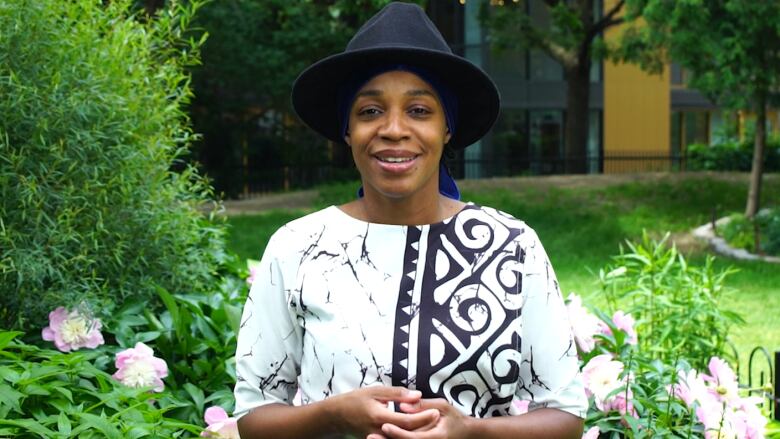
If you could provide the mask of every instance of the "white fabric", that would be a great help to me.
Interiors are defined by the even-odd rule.
[[[478,417],[516,414],[512,399],[531,400],[530,408],[554,407],[584,418],[588,406],[578,371],[576,351],[565,307],[550,263],[535,232],[521,221],[490,208],[471,205],[442,223],[420,226],[383,225],[359,221],[333,206],[288,223],[277,231],[269,241],[244,308],[236,356],[236,416],[241,416],[256,407],[273,402],[290,404],[299,387],[305,404],[365,386],[400,385],[421,390],[425,397],[444,397],[465,414]]]

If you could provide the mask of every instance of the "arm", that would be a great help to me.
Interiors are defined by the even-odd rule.
[[[289,285],[285,285],[285,258],[279,254],[284,242],[276,234],[271,240],[262,259],[244,308],[238,338],[236,357],[237,384],[235,388],[237,425],[242,438],[310,438],[357,433],[361,439],[371,432],[379,432],[382,424],[390,422],[413,430],[437,420],[440,413],[434,409],[413,414],[396,413],[387,407],[388,401],[417,403],[422,395],[402,388],[386,387],[369,387],[330,397],[320,402],[298,407],[290,405],[296,390],[301,366],[303,330],[298,323],[295,298],[288,295]]]

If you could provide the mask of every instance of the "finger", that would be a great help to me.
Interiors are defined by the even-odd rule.
[[[408,431],[412,431],[424,428],[430,425],[436,425],[440,417],[440,412],[435,409],[431,409],[412,414],[389,412],[380,418],[380,423],[383,424],[389,423]]]
[[[382,426],[382,430],[385,436],[389,439],[431,439],[435,437],[434,431],[408,431],[397,426],[392,424],[385,424]]]
[[[367,436],[366,439],[387,439],[387,437],[383,435],[372,433]]]
[[[442,411],[449,411],[452,407],[447,400],[440,398],[435,399],[422,399],[414,403],[410,403],[402,402],[399,407],[404,413],[416,413],[425,410],[436,409]]]
[[[393,401],[398,402],[415,403],[422,398],[422,393],[417,390],[412,390],[401,387],[376,387],[372,394],[373,397],[378,400],[384,402],[388,402]]]

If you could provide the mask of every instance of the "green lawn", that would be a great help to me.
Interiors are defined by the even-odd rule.
[[[619,252],[619,245],[626,240],[639,238],[644,230],[658,238],[671,231],[673,239],[683,236],[685,232],[709,220],[715,208],[719,216],[743,210],[746,193],[746,175],[723,177],[698,174],[672,174],[645,181],[589,184],[586,178],[579,186],[546,184],[546,180],[538,178],[520,178],[499,182],[483,181],[462,183],[463,199],[502,210],[524,220],[537,231],[555,267],[564,295],[575,291],[594,303],[600,304],[594,272],[609,262],[611,256]],[[771,351],[780,348],[780,327],[773,322],[780,310],[780,266],[775,264],[736,261],[717,257],[716,266],[723,269],[731,266],[740,270],[726,281],[732,291],[724,298],[725,304],[740,312],[747,322],[745,326],[733,329],[731,337],[738,347],[742,366],[746,368],[749,351],[756,345],[762,345]],[[263,214],[230,218],[230,248],[243,257],[259,259],[269,235],[284,223],[314,209],[352,199],[356,187],[354,183],[321,187],[319,200],[307,209],[270,211]],[[780,201],[780,174],[765,177],[763,197],[764,203]],[[701,263],[706,255],[702,247],[681,242],[681,249],[692,263]]]

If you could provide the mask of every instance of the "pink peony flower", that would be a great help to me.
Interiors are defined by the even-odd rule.
[[[582,439],[598,439],[600,432],[599,427],[595,426],[589,429],[583,434]]]
[[[618,393],[610,398],[604,401],[603,406],[601,410],[605,412],[616,411],[623,415],[629,415],[638,418],[638,414],[635,409],[632,402],[633,394],[629,387],[628,391],[622,390]]]
[[[708,368],[711,375],[703,374],[696,375],[695,369],[686,373],[679,372],[682,381],[675,386],[675,395],[681,398],[690,407],[695,407],[696,418],[704,425],[705,439],[721,439],[726,438],[749,439],[763,439],[765,426],[767,421],[758,407],[762,402],[762,398],[752,397],[743,398],[739,396],[736,375],[726,362],[714,356],[710,361]]]
[[[622,311],[616,311],[613,316],[612,321],[616,328],[626,333],[627,337],[626,342],[629,344],[636,345],[638,341],[636,331],[634,327],[635,325],[635,319],[629,314],[627,314]],[[603,327],[605,334],[613,335],[611,329],[606,324]]]
[[[42,330],[42,339],[48,341],[53,341],[57,349],[63,352],[69,352],[73,350],[77,350],[84,347],[93,349],[100,345],[104,344],[104,340],[100,330],[102,327],[100,320],[92,318],[75,310],[68,313],[64,307],[59,307],[49,313],[49,326]]]
[[[246,281],[250,286],[254,281],[259,273],[260,265],[260,261],[248,259],[247,262],[247,267],[250,273]]]
[[[201,433],[201,437],[224,439],[240,439],[237,427],[237,419],[228,416],[224,409],[218,406],[209,407],[205,412],[204,417],[207,427],[205,431]]]
[[[515,415],[519,415],[523,414],[528,413],[528,409],[530,402],[531,401],[525,400],[514,399],[512,403],[516,411]]]
[[[575,340],[580,350],[586,353],[592,351],[595,346],[595,342],[594,335],[600,332],[600,320],[583,307],[581,298],[577,295],[573,293],[568,296],[568,301],[567,308]]]
[[[595,396],[596,404],[599,409],[603,410],[604,404],[609,393],[625,384],[620,378],[624,366],[621,362],[612,360],[611,354],[602,354],[592,358],[582,369],[582,375],[586,393],[590,396]]]
[[[678,371],[678,381],[674,386],[674,395],[683,401],[689,408],[693,408],[694,402],[703,400],[708,398],[708,390],[705,382],[703,378],[695,369],[692,369],[688,372]]]
[[[763,415],[758,407],[764,401],[759,397],[750,397],[746,398],[741,398],[736,405],[734,413],[729,420],[734,428],[739,438],[746,439],[763,439],[765,429],[767,422],[767,418]]]
[[[162,359],[155,357],[153,350],[142,342],[137,342],[134,348],[130,348],[120,352],[116,356],[115,366],[118,368],[117,372],[113,374],[113,377],[129,387],[153,387],[153,391],[160,392],[164,389],[164,384],[161,379],[168,375],[168,368],[166,362]]]
[[[704,381],[714,385],[710,389],[710,393],[722,402],[733,402],[739,399],[737,378],[735,373],[725,361],[717,357],[712,357],[708,365],[708,368],[711,375],[701,374]]]

